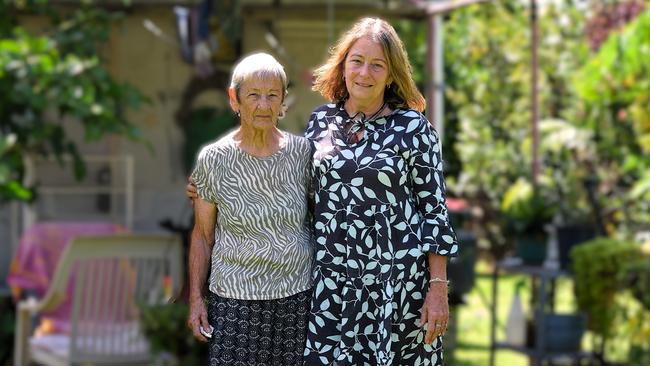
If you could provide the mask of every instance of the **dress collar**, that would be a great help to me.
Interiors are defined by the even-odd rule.
[[[399,107],[398,109],[393,109],[389,114],[377,117],[373,119],[365,120],[363,122],[365,128],[371,130],[375,130],[376,125],[384,124],[390,116],[394,114],[399,111]],[[344,99],[337,102],[336,105],[337,114],[341,116],[342,120],[340,121],[340,125],[343,126],[350,121],[351,121],[351,117],[348,113],[344,106],[346,99]],[[353,123],[360,123],[361,121]]]

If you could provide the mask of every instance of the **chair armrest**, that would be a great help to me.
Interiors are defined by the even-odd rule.
[[[39,304],[35,298],[31,297],[25,300],[21,300],[17,305],[16,314],[16,324],[14,344],[14,366],[29,366],[29,356],[28,352],[29,344],[29,338],[33,332],[33,317],[38,312]]]

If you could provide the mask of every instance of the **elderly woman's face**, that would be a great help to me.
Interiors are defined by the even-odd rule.
[[[385,88],[389,81],[388,63],[381,46],[367,37],[362,37],[353,44],[346,57],[344,67],[344,72],[346,87],[351,99],[358,103],[371,104],[383,100]]]
[[[283,86],[281,81],[275,78],[252,78],[242,83],[239,93],[239,101],[231,95],[231,103],[234,109],[240,112],[240,118],[242,124],[250,127],[263,129],[275,126],[282,107],[283,97]]]

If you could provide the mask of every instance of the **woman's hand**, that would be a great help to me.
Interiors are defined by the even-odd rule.
[[[195,199],[194,204],[195,220],[193,229],[192,229],[188,260],[189,292],[189,312],[187,321],[187,325],[196,339],[205,343],[212,333],[212,328],[209,323],[203,292],[209,271],[211,260],[211,254],[214,243],[214,229],[216,224],[217,212],[217,205],[200,199]],[[202,328],[205,333],[201,332]]]
[[[188,176],[188,183],[186,186],[186,194],[193,204],[194,200],[194,199],[198,198],[197,188],[196,187],[194,179],[190,176],[189,178]]]
[[[194,300],[190,299],[189,313],[187,322],[187,326],[189,327],[192,332],[193,336],[198,340],[203,342],[207,342],[208,340],[200,331],[201,327],[205,330],[210,330],[212,329],[208,321],[207,310],[204,302],[202,298],[199,298]]]
[[[442,335],[446,332],[449,319],[448,290],[446,282],[432,282],[429,286],[423,306],[421,311],[420,326],[427,325],[424,343],[431,344],[435,338]]]

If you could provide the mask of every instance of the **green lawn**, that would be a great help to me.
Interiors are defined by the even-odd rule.
[[[490,332],[490,307],[492,286],[491,269],[486,262],[479,262],[477,266],[477,280],[473,290],[466,296],[466,304],[459,306],[456,313],[457,321],[457,343],[454,352],[453,364],[449,362],[449,366],[488,366],[489,356]],[[524,308],[529,315],[530,281],[528,276],[518,275],[501,275],[498,285],[498,311],[497,340],[503,340],[505,336],[505,324],[514,294],[515,286],[520,280],[525,280],[526,284],[521,295]],[[575,308],[571,279],[560,279],[557,284],[556,291],[556,312],[572,312]],[[500,366],[528,366],[528,358],[512,351],[500,350],[496,352],[495,365]]]

